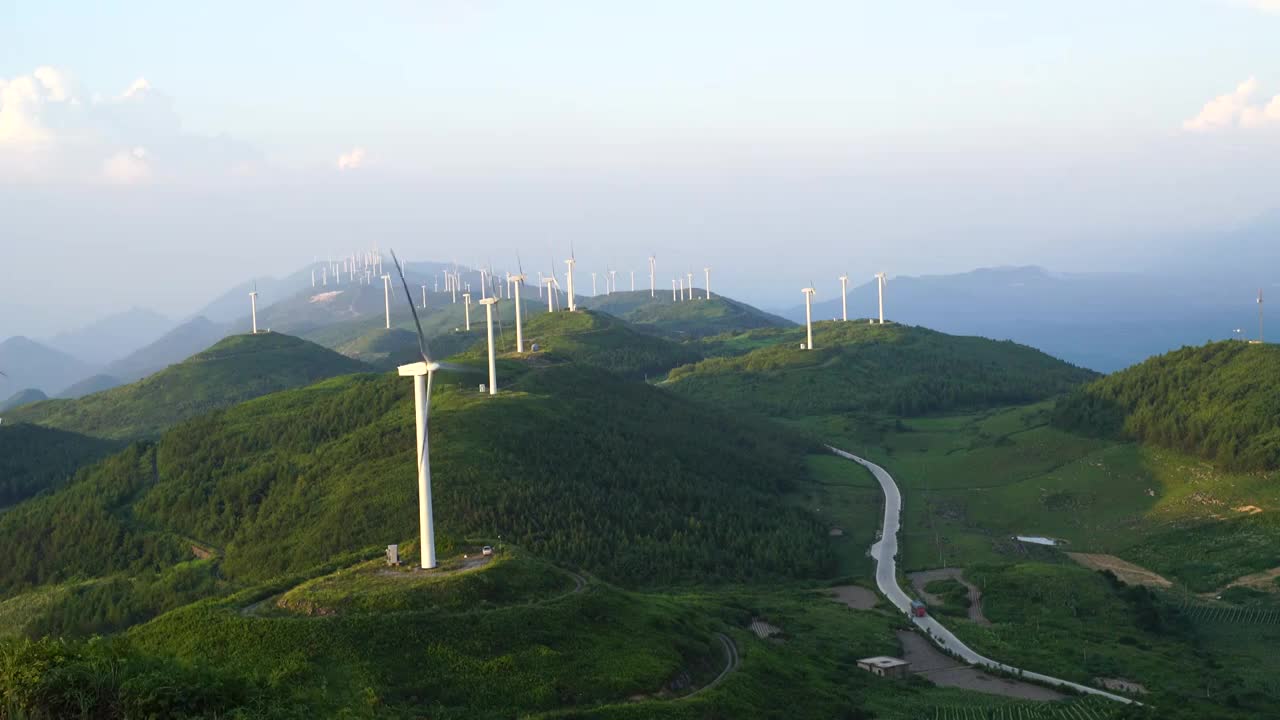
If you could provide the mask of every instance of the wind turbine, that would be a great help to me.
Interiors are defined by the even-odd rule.
[[[677,299],[677,282],[673,277],[672,282],[672,296],[673,304]]]
[[[573,272],[576,261],[571,243],[571,258],[565,261],[568,267],[567,274],[567,287],[569,311],[576,312],[576,304],[574,296]]]
[[[707,266],[709,267],[704,267],[705,281],[705,299],[709,300],[712,297],[710,289],[710,281],[709,276],[711,267]]]
[[[421,285],[422,299],[422,308],[425,310],[427,306],[427,285]]]
[[[381,276],[384,281],[384,293],[385,319],[386,329],[391,329],[390,316],[390,303],[389,299],[390,291],[390,281],[391,277],[388,273]]]
[[[252,334],[257,334],[256,311],[256,299],[258,295],[256,288],[256,281],[253,290],[249,294],[251,301],[252,332]]]
[[[398,376],[413,377],[414,386],[415,408],[421,562],[422,569],[433,569],[436,563],[428,437],[430,397],[434,372],[439,368],[439,364],[431,360],[420,322],[412,301],[402,267],[392,250],[393,261],[396,265],[417,330],[421,361],[398,367]]]
[[[508,275],[509,291],[508,289],[509,296],[511,291],[510,288],[514,287],[515,317],[516,339],[516,353],[523,353],[523,343],[520,290],[525,278],[521,263],[518,256],[518,274],[514,275]]]
[[[547,286],[546,296],[548,308],[548,312],[554,312],[554,290],[553,285],[557,280],[553,277],[544,277],[543,281]]]
[[[616,270],[610,269],[608,273],[610,277],[610,281],[612,285],[612,289],[607,289],[607,294],[611,295],[613,291],[616,291]]]
[[[847,288],[848,278],[847,274],[839,277],[841,283],[842,305],[842,321],[847,321]]]
[[[597,274],[594,272],[591,273],[592,285],[592,295],[594,298],[597,294],[596,277]]]
[[[1263,307],[1264,303],[1263,294],[1263,290],[1259,289],[1257,298],[1258,310],[1259,332],[1258,340],[1260,344],[1264,342],[1263,328]]]
[[[630,270],[630,289],[633,293],[635,290],[635,275],[634,270]]]
[[[678,277],[679,293],[679,297],[680,301],[683,301],[685,297],[685,291],[684,280],[681,276],[679,279]]]
[[[806,331],[807,341],[805,347],[806,350],[813,350],[812,324],[811,317],[811,300],[816,291],[812,286],[801,289],[805,296],[806,318]]]
[[[693,299],[693,274],[691,271],[687,273],[688,282],[687,287],[688,299],[691,300]]]
[[[884,325],[884,304],[883,293],[887,278],[886,274],[882,271],[875,274],[878,284],[879,312],[879,324]]]
[[[493,327],[493,306],[498,300],[494,297],[487,297],[480,300],[480,304],[485,307],[486,314],[489,380],[488,393],[495,396],[497,392],[496,371],[496,356]]]
[[[463,296],[465,308],[465,326],[468,333],[471,329],[470,312],[470,304],[471,296],[470,292],[464,292]]]
[[[651,298],[655,297],[656,286],[655,281],[655,267],[656,257],[652,255],[648,257],[649,265],[649,272],[651,291]]]

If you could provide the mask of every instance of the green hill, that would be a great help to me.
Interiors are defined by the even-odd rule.
[[[604,313],[589,311],[544,313],[532,317],[524,327],[524,338],[531,348],[535,343],[540,350],[525,357],[531,362],[550,360],[571,361],[633,379],[662,375],[675,367],[700,359],[701,355],[696,348],[638,332],[626,322]],[[508,326],[497,346],[504,352],[514,352],[514,329]],[[479,344],[463,358],[479,359],[484,354],[484,344]]]
[[[1280,468],[1280,346],[1226,341],[1172,351],[1088,384],[1059,402],[1053,419],[1057,426],[1098,436],[1122,437],[1195,455],[1233,470],[1268,470]]]
[[[679,302],[672,301],[670,294],[658,292],[655,298],[650,298],[648,291],[623,292],[583,299],[581,305],[585,307],[622,318],[642,331],[680,339],[695,339],[728,333],[737,333],[760,328],[779,328],[792,327],[794,323],[741,302],[722,296],[714,297],[709,301],[702,299]]]
[[[5,420],[38,424],[103,438],[124,439],[152,436],[187,418],[278,390],[309,384],[325,377],[361,371],[367,366],[304,340],[276,333],[229,336],[206,350],[137,382],[73,400],[49,400],[26,406],[10,414]]]
[[[772,416],[795,417],[863,412],[908,416],[959,408],[982,407],[1036,401],[1066,391],[1096,375],[1019,344],[976,337],[953,336],[922,328],[896,324],[874,325],[861,322],[814,322],[814,351],[799,349],[805,338],[804,328],[758,331],[712,341],[711,352],[723,353],[733,349],[743,354],[712,358],[672,371],[665,386],[680,394],[726,406],[758,411]]]
[[[48,396],[42,391],[36,388],[28,388],[15,393],[2,402],[0,402],[0,412],[6,412],[36,402],[47,400]]]

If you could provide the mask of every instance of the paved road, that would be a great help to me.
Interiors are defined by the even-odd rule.
[[[901,510],[901,497],[898,487],[888,472],[874,463],[832,446],[827,446],[834,454],[858,463],[868,469],[878,481],[885,496],[884,519],[881,539],[871,546],[871,555],[877,561],[876,581],[880,592],[905,614],[909,614],[911,599],[898,583],[896,561]],[[985,657],[968,647],[932,616],[910,618],[913,623],[943,649],[971,664],[983,666],[1055,687],[1069,688],[1080,692],[1104,697],[1127,704],[1136,702],[1126,697],[1058,678],[1022,670]]]
[[[677,699],[682,700],[693,697],[718,685],[731,673],[736,670],[740,662],[740,658],[736,644],[733,639],[721,633],[716,633],[715,636],[722,646],[725,656],[725,666],[716,678],[706,685]]]

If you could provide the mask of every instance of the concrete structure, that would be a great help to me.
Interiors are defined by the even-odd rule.
[[[399,551],[398,544],[389,544],[386,549],[386,560],[388,566],[399,566],[401,563],[399,555]]]
[[[861,659],[857,661],[858,667],[880,677],[894,679],[906,677],[910,672],[910,663],[902,659],[885,656],[875,656]]]
[[[816,292],[815,288],[809,287],[801,289],[805,296],[806,324],[806,341],[805,350],[813,350],[813,341],[811,315],[811,301],[812,297]]]

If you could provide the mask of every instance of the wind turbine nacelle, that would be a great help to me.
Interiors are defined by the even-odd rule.
[[[425,375],[433,372],[439,369],[440,365],[436,362],[430,362],[421,361],[400,366],[398,366],[398,376],[412,376]]]

